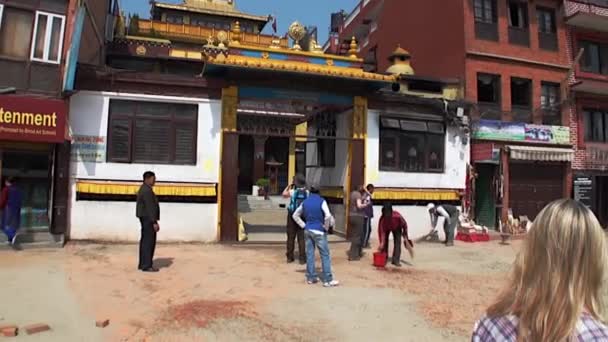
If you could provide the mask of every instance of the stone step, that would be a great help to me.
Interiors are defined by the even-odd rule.
[[[46,248],[62,248],[64,244],[64,235],[53,235],[48,232],[34,231],[21,231],[17,239],[17,246],[9,246],[6,235],[0,233],[0,249],[23,249]]]

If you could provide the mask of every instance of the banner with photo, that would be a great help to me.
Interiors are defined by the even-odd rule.
[[[473,138],[482,140],[515,141],[522,141],[540,143],[562,145],[570,145],[570,128],[563,126],[554,126],[529,124],[514,122],[505,122],[494,120],[480,120],[474,129]]]

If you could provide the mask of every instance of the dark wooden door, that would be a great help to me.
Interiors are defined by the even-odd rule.
[[[220,238],[222,242],[234,242],[238,241],[238,151],[239,141],[237,133],[223,133],[223,137],[221,161],[221,203],[220,226]]]
[[[546,165],[527,163],[512,163],[510,166],[510,205],[516,218],[524,215],[533,220],[542,209],[549,203],[555,200],[563,197],[563,187],[564,167],[561,165]]]

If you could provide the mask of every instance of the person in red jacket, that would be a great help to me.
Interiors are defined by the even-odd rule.
[[[390,234],[393,234],[394,248],[392,259],[392,264],[398,267],[401,267],[400,256],[401,258],[401,239],[403,238],[405,247],[408,251],[411,257],[413,258],[413,245],[408,236],[408,230],[407,223],[403,217],[399,212],[393,210],[392,205],[387,203],[382,207],[382,215],[379,220],[378,227],[378,232],[380,244],[378,250],[388,255],[388,247]]]

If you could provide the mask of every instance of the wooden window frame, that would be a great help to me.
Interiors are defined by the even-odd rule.
[[[416,173],[426,173],[437,174],[445,172],[446,162],[446,150],[445,145],[447,128],[445,123],[439,121],[419,120],[415,120],[405,119],[408,121],[424,122],[425,124],[432,123],[443,125],[443,134],[427,131],[415,131],[393,128],[384,128],[381,122],[379,128],[379,148],[378,163],[380,171],[393,172]],[[405,137],[409,134],[416,134],[424,136],[424,142],[425,150],[418,153],[423,153],[423,170],[409,170],[404,165],[404,161],[401,160],[401,137]],[[429,139],[439,137],[441,141],[440,160],[439,161],[440,169],[435,169],[429,167],[430,161]],[[383,164],[383,146],[382,142],[386,139],[394,139],[395,147],[394,155],[395,165],[391,166],[387,166]],[[399,118],[384,116],[383,119],[403,120]]]
[[[585,54],[579,63],[579,67],[582,72],[588,73],[596,75],[608,75],[608,60],[605,64],[602,59],[604,58],[608,59],[608,56],[603,56],[602,51],[603,49],[608,55],[608,43],[584,39],[582,39],[577,42],[579,48],[583,47],[584,49],[585,45],[592,44],[597,46],[597,55],[595,56],[598,60],[598,70],[594,70],[592,67],[588,68],[584,67],[583,63]],[[591,49],[585,49],[586,51]]]
[[[521,122],[532,123],[533,119],[532,115],[533,101],[533,83],[531,79],[524,78],[518,77],[511,77],[510,80],[511,104],[513,121]],[[529,103],[526,105],[521,104],[517,104],[513,101],[517,98],[513,92],[514,88],[514,84],[518,82],[519,81],[528,85],[527,102]]]
[[[554,82],[545,81],[541,81],[541,99],[542,119],[542,123],[546,125],[553,125],[553,123],[545,119],[549,117],[558,117],[558,125],[561,126],[563,125],[562,115],[561,114],[562,110],[561,105],[561,84]],[[548,104],[543,104],[542,98],[543,96],[547,97],[551,94],[544,94],[547,92],[545,90],[550,88],[555,88],[557,92],[557,105],[553,108]],[[553,113],[554,115],[549,116],[548,113]]]
[[[589,108],[583,108],[583,141],[586,143],[604,144],[608,143],[608,109],[601,109],[593,110]],[[593,140],[593,118],[594,114],[598,112],[602,114],[602,128],[604,139],[602,140]],[[588,123],[586,119],[588,114],[592,114]],[[591,137],[587,137],[587,130],[589,129],[591,133]]]
[[[140,164],[184,165],[193,166],[197,164],[198,121],[199,120],[198,109],[198,104],[184,103],[169,103],[170,105],[175,104],[183,104],[196,107],[196,114],[194,119],[190,119],[176,118],[176,112],[171,112],[168,118],[166,117],[160,118],[153,116],[138,114],[140,103],[167,103],[155,101],[145,101],[122,99],[110,99],[108,106],[108,130],[107,135],[108,137],[106,162],[117,163]],[[136,144],[135,137],[136,124],[137,119],[158,122],[167,122],[167,126],[169,131],[169,160],[135,160],[134,153],[134,148]],[[186,163],[182,161],[176,161],[176,129],[183,124],[194,125],[193,135],[191,160]],[[128,149],[127,158],[115,157],[113,149],[113,136],[112,132],[113,122],[119,120],[128,121]],[[133,112],[129,114],[113,114],[111,110],[111,101],[129,102],[133,103],[134,107]]]
[[[501,75],[497,74],[492,74],[488,73],[478,72],[476,76],[477,98],[477,102],[481,104],[490,105],[494,105],[500,107],[502,102],[501,83]],[[494,91],[496,95],[497,100],[493,102],[481,101],[479,99],[479,76],[488,76],[493,78],[494,87]]]
[[[536,14],[538,29],[539,48],[543,50],[552,51],[559,51],[559,46],[557,32],[557,22],[556,9],[548,7],[536,6]],[[541,30],[544,26],[544,19],[546,15],[550,15],[552,27],[548,30]],[[543,24],[541,26],[541,16],[543,20]]]
[[[65,29],[65,22],[66,18],[65,15],[61,15],[42,11],[36,11],[35,14],[34,25],[32,33],[31,48],[30,59],[37,62],[53,64],[60,64],[62,59]],[[35,53],[36,39],[39,28],[38,25],[40,16],[46,16],[47,18],[46,28],[43,51],[43,58],[35,58]],[[57,60],[52,60],[49,58],[50,52],[50,46],[52,34],[53,22],[58,17],[61,21],[61,25],[58,46]]]
[[[487,9],[485,5],[485,0],[473,0],[473,16],[475,27],[475,35],[477,39],[492,41],[498,42],[499,38],[498,27],[498,5],[497,0],[489,0],[492,6],[491,11],[491,18],[487,18],[486,15]],[[481,10],[483,14],[482,17],[476,16],[476,2],[480,1],[481,6]]]
[[[530,47],[530,30],[529,7],[527,2],[523,2],[516,0],[508,0],[507,3],[508,31],[508,35],[509,43],[516,45]],[[513,5],[517,6],[520,17],[521,21],[519,26],[514,26],[511,11],[511,6]]]

